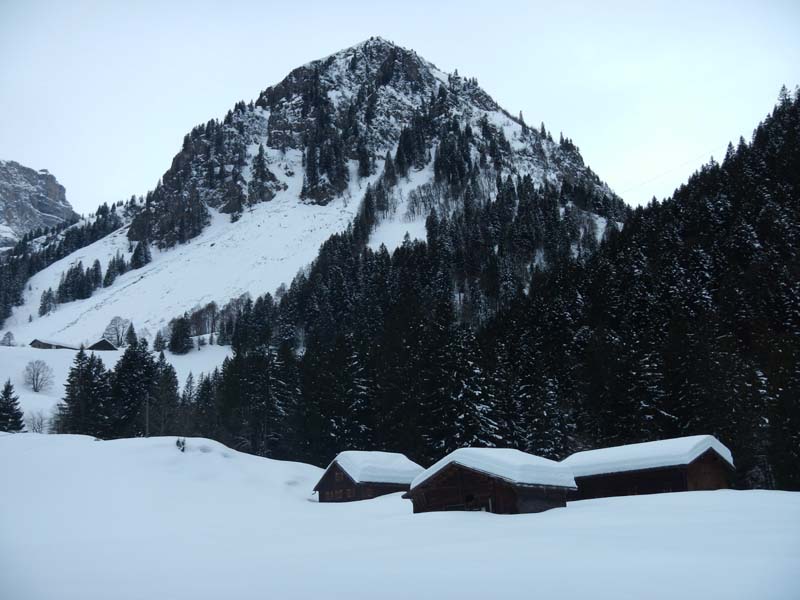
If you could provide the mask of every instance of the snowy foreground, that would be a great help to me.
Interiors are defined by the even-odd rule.
[[[501,516],[482,513],[411,514],[411,504],[397,494],[373,500],[343,504],[317,504],[310,491],[323,470],[308,465],[274,461],[241,454],[209,440],[188,439],[186,453],[177,450],[174,437],[100,442],[84,436],[0,435],[0,558],[3,599],[79,599],[330,598],[494,598],[503,596],[614,599],[670,598],[787,599],[800,597],[800,494],[784,492],[699,492],[585,501],[537,515]]]

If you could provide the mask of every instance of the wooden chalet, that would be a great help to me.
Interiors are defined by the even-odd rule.
[[[38,339],[34,339],[29,345],[32,347],[40,349],[61,349],[78,350],[77,347],[72,346],[58,342]]]
[[[415,478],[409,490],[403,497],[412,500],[414,513],[460,510],[483,511],[502,514],[534,513],[565,506],[568,492],[575,490],[576,486],[571,471],[557,462],[512,449],[484,448],[463,448],[452,452]]]
[[[626,445],[576,453],[563,460],[562,464],[572,469],[578,488],[569,499],[587,499],[605,497],[703,490],[728,489],[730,476],[735,467],[730,450],[714,437],[708,434]]]
[[[103,338],[96,342],[86,348],[87,350],[96,351],[115,351],[119,349],[107,339]]]
[[[408,490],[411,482],[424,468],[410,460],[404,454],[376,451],[345,451],[338,454],[328,467],[314,489],[319,495],[319,502],[344,502],[368,499],[387,494]]]

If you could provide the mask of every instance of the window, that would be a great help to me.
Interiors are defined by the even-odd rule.
[[[336,471],[335,474],[335,480],[336,482],[340,482],[344,480],[343,473],[340,471]]]

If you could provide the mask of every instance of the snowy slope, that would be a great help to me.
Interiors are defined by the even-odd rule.
[[[358,209],[362,183],[352,183],[352,194],[341,197],[322,207],[297,202],[301,178],[287,179],[292,185],[269,202],[255,206],[236,223],[212,209],[213,221],[198,237],[183,245],[164,251],[153,250],[153,261],[141,269],[133,270],[119,277],[112,286],[96,290],[92,298],[59,305],[56,311],[44,317],[37,317],[41,293],[49,287],[56,289],[62,273],[80,259],[86,267],[98,258],[104,267],[119,249],[129,257],[125,227],[51,265],[32,278],[22,306],[16,308],[4,327],[12,331],[18,343],[28,343],[35,338],[53,339],[73,344],[97,341],[114,315],[130,319],[138,331],[148,330],[152,336],[171,319],[197,306],[214,301],[222,304],[246,292],[256,295],[274,291],[282,283],[290,283],[292,278],[315,258],[320,245],[332,234],[346,229]]]
[[[0,384],[10,379],[19,398],[26,419],[38,414],[48,419],[54,407],[63,398],[64,388],[69,370],[74,360],[76,352],[71,350],[44,350],[28,347],[8,347],[0,346]],[[167,359],[174,367],[181,387],[190,372],[196,377],[201,373],[211,373],[231,352],[230,346],[207,345],[198,351],[192,351],[185,355],[175,355],[166,350],[165,354]],[[24,372],[26,364],[35,360],[43,360],[53,371],[53,385],[49,388],[36,393],[26,386],[24,380]],[[113,367],[123,352],[106,351],[97,353],[107,368]]]
[[[584,501],[539,514],[509,516],[456,512],[413,515],[410,503],[396,494],[363,502],[318,504],[310,493],[322,469],[241,454],[208,440],[188,439],[186,454],[178,451],[173,437],[97,442],[83,436],[42,436],[22,434],[0,436],[0,480],[15,483],[4,488],[0,518],[0,562],[3,574],[3,598],[86,600],[161,598],[195,600],[244,597],[283,598],[493,598],[505,596],[611,599],[615,600],[666,599],[787,600],[797,598],[800,563],[800,493],[760,491],[695,492]]]

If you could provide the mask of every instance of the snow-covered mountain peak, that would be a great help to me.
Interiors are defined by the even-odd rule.
[[[408,131],[406,149],[415,153],[414,166],[419,171],[441,150],[441,142],[457,129],[467,135],[468,159],[496,175],[530,176],[537,185],[567,183],[586,189],[589,195],[606,197],[621,208],[617,198],[584,163],[576,146],[568,139],[556,142],[544,128],[531,128],[499,107],[475,80],[444,73],[416,53],[380,38],[370,39],[292,70],[282,81],[262,91],[254,103],[239,102],[221,121],[212,120],[192,130],[157,189],[148,197],[146,209],[131,227],[131,240],[154,239],[162,247],[184,242],[198,235],[209,221],[207,206],[237,215],[247,206],[270,200],[296,176],[302,177],[300,201],[323,205],[349,190],[351,163],[356,163],[361,177],[374,173],[380,159],[397,151],[403,131]]]
[[[377,218],[368,244],[374,248],[384,242],[390,249],[402,243],[405,233],[424,239],[426,216],[434,209],[440,215],[462,211],[466,203],[484,206],[496,202],[501,186],[526,184],[526,189],[553,189],[548,206],[538,207],[555,217],[532,217],[528,243],[532,256],[521,257],[521,264],[546,264],[542,227],[555,228],[555,223],[569,208],[569,239],[562,240],[563,254],[591,251],[609,221],[623,221],[624,205],[586,165],[570,139],[554,140],[544,127],[530,127],[500,108],[475,80],[445,73],[416,53],[381,38],[372,38],[292,70],[282,81],[262,91],[253,103],[238,102],[221,120],[213,119],[191,130],[159,183],[145,198],[125,204],[125,224],[113,234],[49,265],[33,276],[6,326],[21,340],[39,336],[75,342],[97,338],[113,317],[120,316],[155,332],[175,316],[212,300],[221,304],[244,293],[257,294],[274,291],[312,261],[323,241],[347,228],[358,213],[367,189],[373,190]],[[121,275],[116,282],[95,291],[90,298],[60,302],[55,310],[40,306],[41,298],[50,289],[56,291],[63,276],[80,262],[84,270],[97,260],[104,273],[117,255],[132,259],[135,246],[144,242],[154,246],[152,262]],[[559,198],[560,189],[570,190]]]

